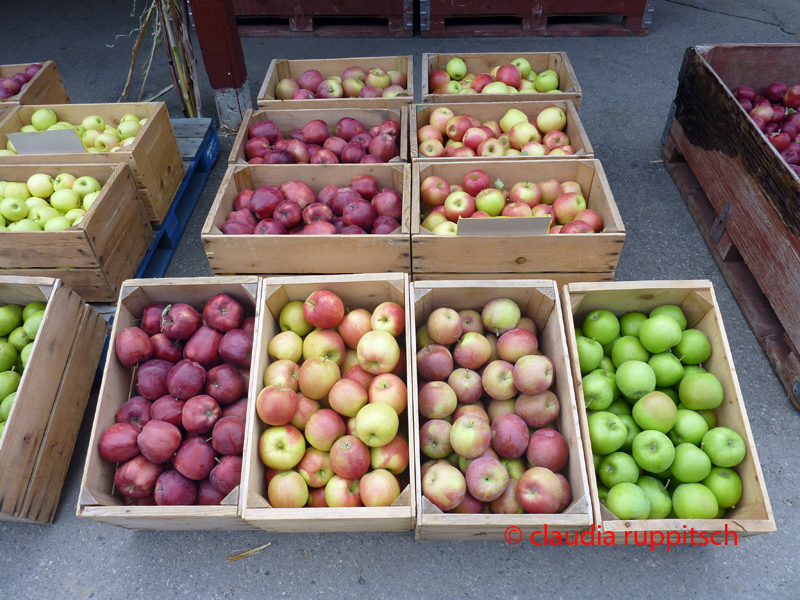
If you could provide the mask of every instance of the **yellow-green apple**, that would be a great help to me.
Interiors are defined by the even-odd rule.
[[[481,127],[488,129],[489,137],[497,138],[503,134],[503,132],[498,121],[488,121],[483,123]]]
[[[106,128],[106,124],[103,118],[95,115],[85,117],[81,123],[81,125],[87,130],[95,130],[102,131]]]
[[[444,205],[445,200],[451,194],[449,184],[442,178],[438,176],[429,176],[423,180],[420,186],[420,196],[424,203],[429,206],[437,206]]]
[[[440,88],[433,92],[436,94],[458,94],[464,89],[460,82],[454,81],[450,81],[441,88]]]
[[[350,435],[346,435],[336,440],[331,448],[329,455],[329,459],[331,468],[335,474],[348,479],[358,479],[364,475],[370,468],[370,452],[368,447],[361,440],[354,436]]]
[[[512,300],[507,298],[498,298],[490,301],[484,307],[481,316],[484,327],[489,331],[499,336],[506,332],[516,328],[521,317],[521,312],[518,305]]]
[[[485,336],[476,332],[470,332],[463,335],[456,345],[453,351],[453,357],[455,361],[459,366],[475,370],[479,369],[488,361],[491,356],[492,352],[491,346]]]
[[[602,231],[604,224],[602,216],[592,209],[584,209],[575,214],[575,220],[582,221],[589,225],[595,233]]]
[[[359,492],[359,480],[352,480],[334,475],[325,487],[325,499],[328,507],[355,507],[362,506],[362,503]]]
[[[377,306],[373,312],[371,318],[371,326],[372,330],[381,331],[385,331],[394,336],[400,335],[405,327],[405,311],[401,306],[393,302],[384,302]]]
[[[509,109],[501,119],[499,123],[503,133],[508,133],[518,123],[528,123],[529,121],[527,116],[521,111],[517,109]]]
[[[551,218],[551,231],[552,233],[552,228],[555,224],[555,216],[553,211],[552,206],[545,204],[539,204],[531,209],[533,217],[539,217],[546,216]]]
[[[325,290],[317,290],[310,295],[303,305],[303,315],[307,323],[315,327],[323,329],[331,329],[337,327],[344,316],[344,306],[340,298],[332,292]]]
[[[47,200],[33,196],[28,198],[24,201],[28,208],[29,212],[36,206],[50,206]],[[0,196],[2,196],[2,191],[0,191]]]
[[[434,126],[429,124],[424,126],[418,130],[418,142],[421,143],[430,140],[435,140],[441,143],[445,143],[441,132]]]
[[[571,146],[567,145],[565,146],[560,146],[555,148],[548,153],[548,156],[569,156],[575,154],[574,150]]]
[[[446,421],[439,419],[433,419],[426,422],[420,429],[420,448],[427,457],[437,459],[446,457],[453,451],[450,440],[450,434],[452,425]]]
[[[561,512],[569,506],[572,500],[571,489],[568,481],[565,476],[560,473],[555,473],[556,477],[558,478],[562,485],[562,496],[560,505],[557,512]]]
[[[462,502],[466,493],[466,480],[460,470],[445,461],[439,461],[429,467],[422,480],[422,493],[427,499],[441,510],[445,512],[454,508]]]
[[[265,371],[264,378],[264,386],[274,386],[281,385],[296,392],[299,390],[299,367],[295,362],[288,360],[279,360],[270,364]]]
[[[488,424],[490,424],[490,418],[480,403],[473,404],[459,405],[454,414],[453,415],[454,422],[464,416],[473,416],[482,419]]]
[[[513,148],[507,148],[505,151],[504,156],[520,156],[522,155],[521,151],[517,150]]]
[[[72,225],[79,223],[81,219],[86,215],[86,211],[80,208],[70,210],[63,216],[69,220]]]
[[[449,345],[455,342],[461,337],[462,329],[461,319],[459,315],[455,310],[446,307],[442,307],[433,311],[430,315],[427,321],[427,330],[428,334],[435,343],[443,345]]]
[[[428,158],[435,158],[443,156],[445,153],[444,147],[440,141],[434,139],[430,139],[423,142],[419,146],[419,154]]]
[[[301,432],[291,425],[285,425],[277,427],[271,427],[265,430],[260,437],[258,449],[261,460],[267,467],[279,470],[288,470],[296,466],[302,458],[306,450],[305,439]]]
[[[289,423],[297,410],[298,404],[297,394],[291,389],[279,385],[277,386],[269,386],[263,389],[259,394],[257,398],[256,405],[257,414],[261,420],[270,425],[276,426],[285,425]]]
[[[445,135],[448,123],[455,116],[452,110],[446,107],[439,107],[432,112],[429,118],[429,123],[439,130],[442,135]]]
[[[399,415],[406,409],[408,401],[407,387],[401,378],[391,373],[379,375],[372,380],[367,391],[369,403],[382,402],[387,404],[393,408]]]
[[[390,78],[391,85],[397,85],[403,88],[407,87],[407,74],[400,71],[391,70],[387,72]]]
[[[416,334],[417,347],[421,349],[429,345],[433,342],[428,334],[427,329],[427,325],[425,324],[418,328]]]
[[[331,78],[330,78],[320,83],[314,93],[319,98],[342,98],[344,95],[342,84]]]
[[[98,180],[90,176],[81,176],[74,181],[71,187],[71,189],[78,193],[82,200],[87,195],[93,192],[99,192],[102,187],[98,181]]]
[[[300,431],[304,431],[308,420],[312,414],[321,408],[320,402],[311,399],[299,393],[297,395],[298,403],[298,407],[296,412],[289,423],[294,426]]]
[[[574,193],[560,194],[554,201],[552,205],[555,217],[557,223],[563,225],[575,219],[577,214],[586,208],[586,202],[584,198],[578,194]]]
[[[477,458],[470,463],[465,474],[468,492],[476,499],[483,502],[490,502],[500,497],[508,485],[509,477],[506,468],[495,458],[488,456]]]
[[[48,220],[44,225],[44,231],[61,231],[67,229],[72,226],[72,223],[66,218],[62,216],[59,216]]]
[[[306,424],[305,431],[305,435],[308,442],[312,447],[325,452],[329,451],[336,439],[344,435],[346,431],[346,426],[341,416],[330,408],[323,408],[314,412],[309,418]]]
[[[396,338],[386,331],[373,331],[365,334],[358,343],[357,352],[360,366],[366,371],[374,375],[392,372],[399,362],[400,356],[400,350]]]
[[[98,138],[102,135],[101,131],[93,129],[87,129],[83,135],[81,136],[81,140],[88,149],[95,148],[95,143]]]
[[[495,156],[502,156],[505,152],[505,147],[496,139],[490,138],[480,143],[476,151],[475,151],[478,156],[484,156],[488,157]]]
[[[282,331],[292,331],[302,337],[308,334],[314,327],[307,322],[304,316],[304,303],[301,301],[291,301],[281,311],[279,317],[279,324]]]
[[[84,210],[88,212],[98,197],[101,192],[93,192],[86,194],[83,198],[82,205]]]
[[[559,81],[558,74],[552,70],[546,70],[539,73],[536,77],[535,87],[538,92],[548,92],[556,90],[559,85]]]
[[[489,448],[492,436],[491,429],[488,423],[482,419],[468,414],[460,417],[454,422],[450,432],[450,442],[453,450],[459,455],[465,458],[476,458],[480,456]]]
[[[577,193],[582,196],[583,194],[580,184],[574,181],[567,181],[561,183],[561,193]]]
[[[342,377],[346,377],[349,369],[355,366],[359,366],[358,362],[357,353],[354,348],[348,348],[345,354],[345,359],[343,364],[341,368]]]
[[[500,462],[505,466],[509,474],[509,478],[517,480],[522,476],[527,468],[523,459],[522,458],[516,459],[509,459],[499,458]]]
[[[345,378],[336,382],[330,390],[328,396],[328,400],[330,407],[342,416],[351,417],[355,417],[359,411],[368,401],[368,395],[366,389],[356,379]]]
[[[492,439],[491,446],[499,456],[506,459],[516,459],[524,455],[528,448],[529,434],[528,427],[524,420],[518,415],[511,413],[499,414],[491,423]]]
[[[62,213],[65,213],[75,208],[79,208],[81,205],[81,197],[78,192],[74,189],[64,189],[53,193],[50,197],[50,202],[51,206]]]
[[[505,217],[528,217],[532,215],[531,208],[527,204],[520,202],[514,202],[506,205],[500,214]]]
[[[115,148],[119,147],[119,141],[117,137],[113,134],[109,133],[103,133],[95,139],[94,146],[101,152],[110,152]]]
[[[520,82],[519,91],[525,93],[535,93],[535,82],[525,78]]]
[[[355,98],[359,97],[361,92],[365,86],[364,82],[352,77],[348,77],[343,80],[342,85],[343,93],[346,98]]]
[[[526,394],[537,394],[546,390],[552,385],[554,370],[552,362],[546,357],[542,355],[528,355],[520,358],[513,367],[513,378],[514,384],[519,391]]]
[[[529,331],[520,328],[516,328],[501,335],[498,340],[497,348],[498,354],[501,359],[514,364],[521,358],[526,355],[533,354],[538,350],[538,341],[535,335]]]
[[[363,407],[356,416],[356,436],[369,447],[379,447],[388,444],[397,434],[399,426],[399,417],[392,407],[384,403],[372,403]]]
[[[298,379],[299,389],[306,396],[314,400],[320,400],[326,397],[335,383],[341,379],[341,376],[339,368],[335,361],[324,357],[318,357],[305,360],[299,370]]]
[[[297,471],[302,477],[308,486],[314,488],[320,488],[325,486],[334,474],[332,469],[328,452],[324,452],[312,447],[306,449],[305,454],[297,466]]]
[[[132,120],[128,121],[120,122],[117,130],[122,139],[126,139],[133,138],[138,134],[142,127],[137,120]]]
[[[432,232],[440,225],[449,222],[444,212],[443,205],[442,207],[442,211],[433,211],[425,218],[421,224],[423,228],[427,229]]]
[[[450,78],[458,81],[463,79],[467,72],[467,67],[462,58],[454,57],[448,61],[445,70]]]
[[[49,220],[61,216],[60,212],[54,208],[48,205],[43,206],[35,206],[28,211],[27,217],[43,227]]]
[[[299,508],[305,506],[309,495],[308,487],[302,476],[293,470],[275,474],[268,486],[267,494],[270,505],[274,508]]]
[[[364,506],[373,507],[380,507],[391,506],[394,501],[399,497],[401,490],[396,477],[388,471],[383,469],[378,469],[363,476],[360,481],[360,494]]]
[[[409,450],[407,441],[399,436],[397,436],[387,444],[380,447],[370,448],[371,464],[372,469],[385,469],[396,475],[400,474],[407,468],[409,461]]]
[[[505,83],[498,81],[493,81],[484,86],[481,91],[482,94],[506,94],[510,93],[510,89]]]
[[[481,191],[475,198],[475,203],[477,210],[483,211],[493,217],[500,216],[506,203],[505,197],[500,190],[493,188],[488,188]]]
[[[538,130],[542,133],[546,135],[548,132],[556,130],[563,130],[566,124],[566,116],[562,109],[554,106],[545,109],[538,114],[536,118],[536,125]]]
[[[32,196],[43,198],[48,198],[54,191],[54,179],[48,175],[39,173],[28,178],[26,185]]]
[[[333,361],[339,366],[343,366],[346,350],[345,343],[341,336],[333,329],[319,329],[311,332],[306,336],[302,343],[302,352],[304,360],[315,358],[323,357]]]
[[[519,182],[512,187],[509,194],[509,202],[521,202],[532,208],[540,203],[541,199],[541,191],[537,185],[528,181],[524,182]]]
[[[457,398],[453,389],[446,383],[442,381],[432,381],[425,384],[419,392],[418,397],[419,411],[422,416],[429,419],[442,419],[453,413],[457,407]]]
[[[453,370],[453,360],[449,350],[444,346],[437,344],[431,344],[426,346],[417,353],[417,366],[420,377],[429,381],[445,381]]]
[[[460,368],[453,371],[448,378],[447,383],[452,388],[456,395],[459,404],[471,404],[478,401],[481,397],[483,393],[481,378],[476,371],[465,368]]]
[[[525,512],[536,514],[553,514],[559,510],[563,494],[563,489],[560,481],[552,471],[542,467],[535,467],[525,472],[518,482],[517,489],[517,499]]]
[[[490,137],[483,129],[472,127],[464,133],[464,134],[461,140],[464,145],[474,150],[477,150],[478,146],[484,141]]]
[[[569,144],[569,139],[565,133],[559,130],[553,130],[544,135],[542,139],[542,144],[552,151],[555,149]]]
[[[289,360],[295,362],[299,362],[303,354],[303,339],[292,331],[286,331],[280,333],[270,340],[268,347],[268,352],[269,356],[277,360]]]
[[[548,154],[548,150],[545,146],[540,143],[536,142],[527,142],[521,149],[521,155],[528,156],[544,156]]]
[[[357,309],[347,313],[343,318],[338,327],[339,334],[347,346],[352,349],[356,349],[359,341],[366,333],[372,330],[371,320],[372,316],[366,309]]]
[[[557,397],[549,390],[536,394],[521,394],[516,398],[515,405],[515,413],[521,417],[529,427],[538,428],[544,427],[555,421],[559,414],[560,410],[560,404]]]
[[[513,371],[515,367],[506,361],[496,360],[487,365],[482,374],[482,384],[485,391],[488,395],[497,400],[507,400],[514,397],[517,391]]]
[[[388,74],[384,69],[378,67],[374,67],[369,69],[366,73],[365,81],[366,85],[370,85],[384,89],[391,85],[391,80]]]
[[[511,146],[520,151],[526,143],[533,142],[539,142],[542,138],[538,131],[534,125],[525,120],[517,123],[508,131],[509,139]]]
[[[562,470],[567,464],[569,457],[569,448],[567,443],[563,436],[556,430],[546,428],[536,430],[531,436],[528,445],[526,457],[530,465],[537,467],[543,467],[555,472]]]

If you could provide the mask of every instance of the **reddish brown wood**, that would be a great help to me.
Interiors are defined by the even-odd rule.
[[[247,79],[247,74],[239,32],[236,23],[232,0],[190,0],[196,31],[212,89],[241,88]]]

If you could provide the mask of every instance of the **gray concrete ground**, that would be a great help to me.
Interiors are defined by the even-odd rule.
[[[575,597],[618,598],[797,597],[800,525],[793,504],[799,503],[800,453],[800,416],[790,404],[718,270],[670,177],[658,161],[661,135],[685,48],[701,43],[798,42],[800,11],[795,0],[694,0],[678,1],[658,0],[650,35],[641,38],[489,39],[322,40],[245,39],[244,46],[254,98],[271,59],[413,54],[417,69],[424,51],[567,51],[585,93],[580,115],[609,179],[628,232],[617,273],[618,280],[709,278],[715,284],[779,532],[742,541],[738,547],[689,547],[651,552],[643,548],[534,548],[525,543],[512,547],[502,543],[416,543],[412,534],[297,534],[189,532],[172,533],[128,531],[75,518],[75,508],[96,398],[90,398],[54,526],[0,525],[0,598],[142,598],[339,597],[568,598]],[[74,102],[115,102],[124,84],[133,40],[126,36],[133,26],[132,0],[68,2],[49,0],[4,0],[0,5],[0,64],[55,59]],[[220,181],[232,138],[223,136],[221,156],[168,272],[170,276],[209,275],[198,234]],[[170,84],[161,49],[144,97]],[[226,555],[271,542],[260,555],[226,564]],[[203,72],[203,100],[207,117],[213,113],[213,100]],[[175,99],[168,93],[164,98],[174,116],[179,116]]]

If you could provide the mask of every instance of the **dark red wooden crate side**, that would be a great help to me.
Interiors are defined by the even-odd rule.
[[[403,0],[252,0],[233,0],[234,13],[239,16],[294,18],[301,12],[306,18],[321,17],[386,17],[403,14]]]

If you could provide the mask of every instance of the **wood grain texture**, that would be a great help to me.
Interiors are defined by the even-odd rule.
[[[241,88],[247,80],[247,71],[242,46],[237,27],[235,10],[232,2],[220,2],[216,0],[191,0],[192,15],[207,74],[212,88],[218,90],[228,88]]]
[[[17,96],[4,100],[0,100],[0,116],[6,110],[18,105],[45,104],[69,104],[70,100],[59,71],[53,61],[44,61],[40,69]],[[24,71],[28,64],[17,64],[13,65],[0,65],[0,78],[7,78]]]

